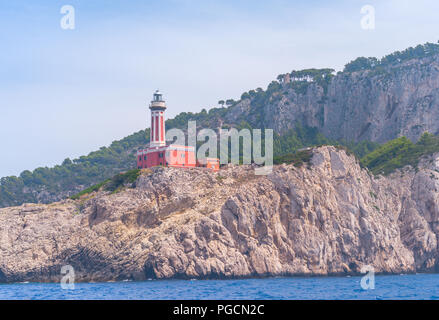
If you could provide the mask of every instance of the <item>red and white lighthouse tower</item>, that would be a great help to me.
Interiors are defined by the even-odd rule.
[[[161,147],[166,145],[164,113],[166,109],[166,105],[159,90],[157,90],[154,94],[151,102],[149,107],[151,111],[151,120],[150,143],[150,147]]]
[[[151,102],[149,108],[151,111],[151,119],[150,142],[148,149],[137,150],[137,167],[140,169],[159,166],[185,168],[198,167],[203,167],[214,170],[219,170],[219,159],[208,158],[196,160],[195,146],[189,146],[172,144],[166,145],[166,135],[164,114],[167,107],[161,93],[157,90],[154,94]]]

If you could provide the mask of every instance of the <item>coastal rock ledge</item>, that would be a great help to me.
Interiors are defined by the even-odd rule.
[[[42,281],[61,281],[61,266],[70,265],[74,268],[76,281],[93,281],[161,279],[172,278],[227,278],[296,275],[337,275],[358,274],[364,265],[373,266],[376,273],[438,272],[439,268],[438,242],[439,224],[439,154],[423,160],[416,170],[408,167],[387,177],[373,177],[366,169],[362,169],[355,158],[334,147],[313,148],[311,161],[298,168],[292,165],[275,166],[270,174],[263,176],[255,175],[253,166],[230,166],[216,173],[200,169],[156,168],[142,171],[134,186],[112,194],[105,192],[94,193],[75,201],[67,200],[47,205],[29,204],[18,207],[0,209],[0,282]]]

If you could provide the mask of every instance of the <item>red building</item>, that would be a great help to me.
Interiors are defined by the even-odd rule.
[[[150,104],[151,118],[150,144],[148,148],[137,152],[137,166],[139,169],[157,166],[178,167],[184,168],[193,167],[202,167],[214,170],[215,171],[219,170],[219,159],[213,158],[196,159],[196,155],[195,148],[191,146],[185,146],[172,144],[168,145],[166,143],[166,137],[164,113],[166,109],[166,105],[160,92],[156,91]]]

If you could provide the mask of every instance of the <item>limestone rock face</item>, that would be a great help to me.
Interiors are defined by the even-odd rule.
[[[299,168],[289,165],[275,166],[271,174],[264,176],[255,175],[253,166],[231,166],[216,173],[202,169],[157,168],[143,171],[135,186],[115,194],[99,192],[76,201],[68,200],[47,205],[29,205],[0,209],[0,282],[35,281],[61,281],[61,266],[70,265],[74,268],[76,281],[141,280],[151,278],[218,278],[287,275],[319,275],[358,274],[363,266],[370,265],[379,273],[434,272],[438,270],[439,202],[439,154],[423,160],[417,171],[406,168],[387,177],[374,177],[360,167],[355,158],[334,147],[314,148],[311,161]]]
[[[305,92],[297,92],[286,83],[282,89],[282,94],[271,97],[259,113],[254,113],[251,99],[246,99],[235,105],[225,116],[226,120],[231,123],[239,123],[242,119],[261,127],[272,128],[276,132],[281,134],[294,127],[299,123],[316,128],[327,137],[347,141],[358,141],[367,140],[383,143],[403,135],[415,142],[425,132],[439,134],[439,54],[429,57],[411,60],[384,67],[380,72],[368,70],[350,73],[342,73],[335,76],[326,88],[311,82]],[[257,117],[262,119],[263,124],[258,123]]]
[[[244,122],[255,128],[269,128],[279,135],[287,134],[299,124],[313,128],[328,138],[348,142],[371,141],[383,143],[401,136],[405,136],[415,142],[425,132],[439,135],[439,54],[427,57],[411,59],[382,66],[378,69],[338,73],[328,83],[310,82],[305,85],[296,86],[291,82],[282,84],[279,90],[267,91],[263,94],[243,99],[226,109],[211,112],[205,117],[198,117],[197,124],[198,130],[209,128],[215,130],[222,128],[241,128]],[[67,184],[61,176],[57,176],[51,183],[35,185],[22,178],[9,177],[5,182],[6,190],[0,189],[0,207],[15,206],[24,202],[45,203],[59,201],[73,195],[90,186],[113,176],[121,171],[133,168],[134,162],[131,156],[144,142],[135,137],[138,133],[122,140],[133,146],[118,155],[115,163],[109,165],[105,162],[96,165],[100,173],[98,178],[86,178],[81,184],[75,180],[76,174],[82,175],[79,169],[72,169]],[[187,130],[187,125],[174,121],[166,126]]]

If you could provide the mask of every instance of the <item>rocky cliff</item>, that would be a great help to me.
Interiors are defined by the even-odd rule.
[[[373,69],[354,72],[341,72],[323,84],[313,81],[302,83],[302,90],[297,90],[293,83],[283,83],[281,88],[275,90],[255,114],[257,102],[254,98],[249,97],[236,104],[226,115],[226,121],[240,123],[236,119],[246,120],[255,125],[271,128],[281,134],[294,127],[298,123],[316,128],[327,137],[339,140],[356,142],[366,140],[383,143],[403,135],[415,141],[426,131],[435,134],[439,134],[439,54],[392,64]]]
[[[292,165],[277,165],[271,174],[257,177],[252,166],[230,167],[215,173],[201,169],[187,169],[157,168],[143,171],[135,186],[113,194],[106,192],[94,193],[76,201],[68,200],[47,205],[26,204],[18,207],[0,209],[0,282],[33,281],[59,281],[61,266],[73,265],[77,281],[97,281],[158,278],[216,278],[291,275],[318,275],[357,274],[363,265],[371,265],[379,273],[434,272],[438,269],[439,253],[437,246],[439,230],[439,155],[423,160],[418,170],[407,168],[388,177],[375,178],[359,166],[355,158],[334,147],[323,147],[313,150],[312,161],[298,168]]]
[[[258,89],[244,93],[238,102],[233,102],[226,108],[214,108],[197,113],[182,113],[166,122],[166,127],[187,129],[188,120],[196,120],[199,128],[209,128],[214,129],[236,127],[271,128],[285,139],[284,148],[289,153],[300,147],[322,144],[311,138],[291,139],[291,132],[299,125],[342,143],[360,142],[366,140],[382,143],[403,135],[415,142],[426,131],[439,135],[439,44],[425,44],[386,56],[380,60],[371,58],[359,58],[348,64],[343,72],[333,75],[331,69],[311,69],[293,72],[279,82],[272,82],[266,90]],[[135,167],[135,150],[147,144],[149,130],[136,133],[99,150],[74,160],[66,159],[61,166],[50,168],[38,168],[32,172],[24,170],[18,178],[13,176],[0,179],[0,207],[16,206],[26,202],[43,203],[58,201],[75,194],[80,190],[112,177],[120,171]]]

